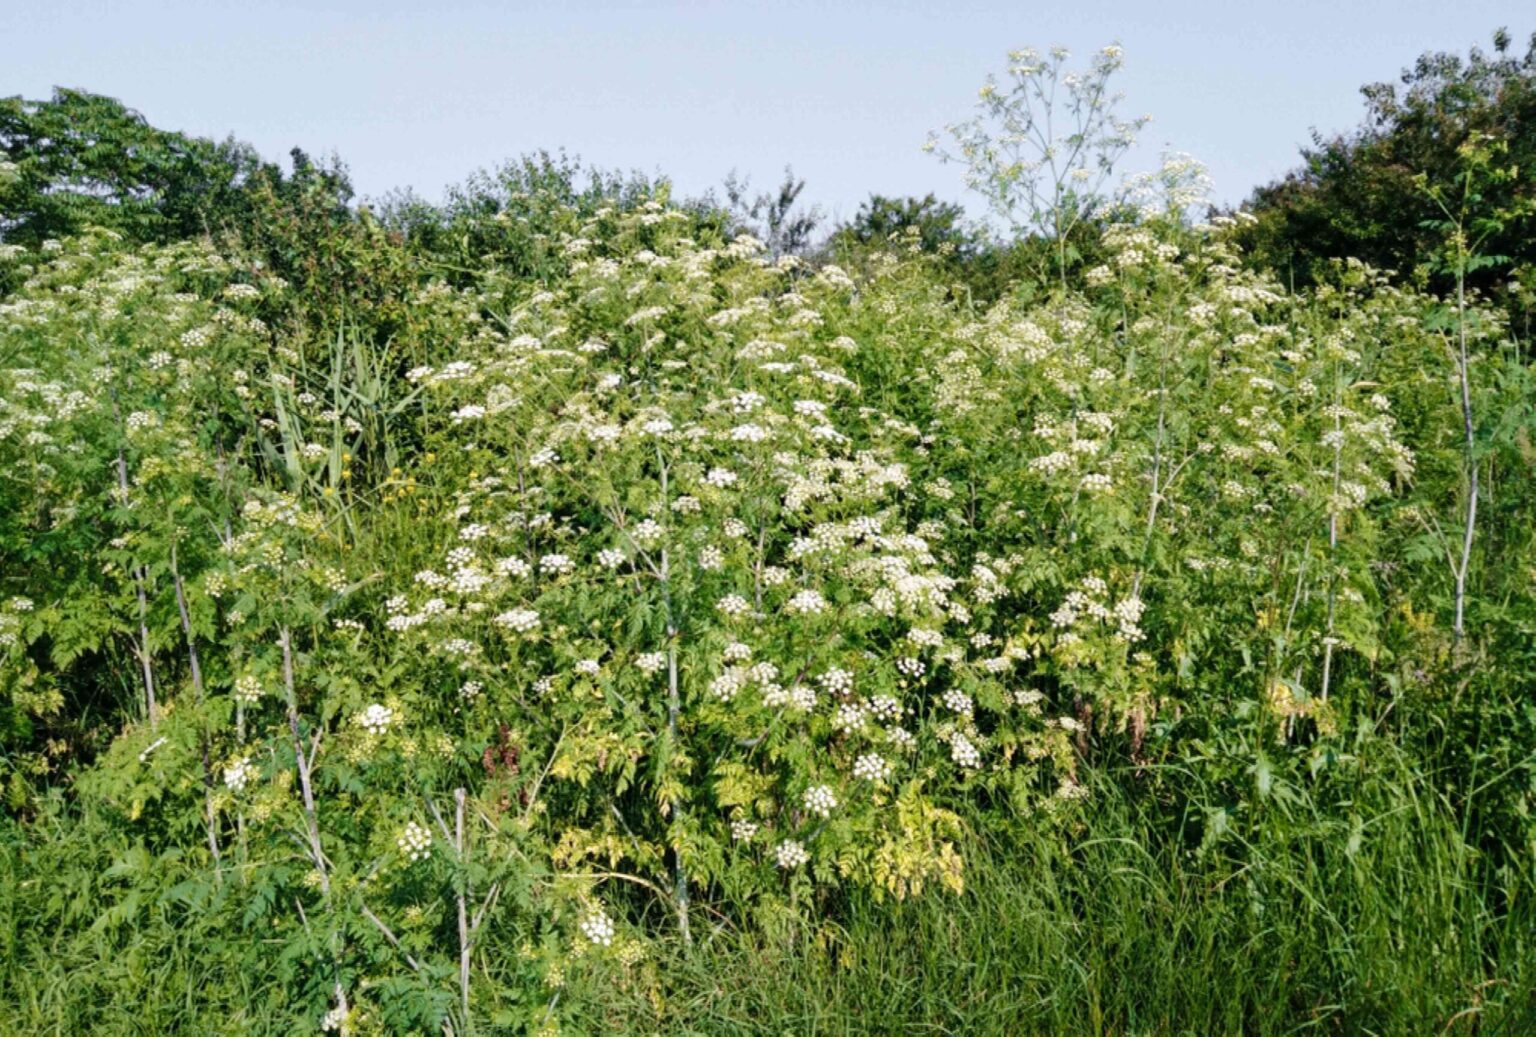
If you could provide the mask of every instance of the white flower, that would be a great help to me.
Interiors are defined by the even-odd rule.
[[[942,647],[944,642],[942,634],[933,630],[914,627],[907,633],[907,639],[916,645],[935,648]]]
[[[623,551],[609,548],[598,551],[596,558],[599,564],[609,569],[616,569],[624,563],[626,557]]]
[[[759,824],[750,820],[738,818],[731,822],[732,839],[736,841],[748,841],[755,835],[760,828]]]
[[[807,789],[803,796],[803,805],[808,812],[827,818],[836,807],[838,802],[831,788],[825,785],[817,785]]]
[[[801,843],[793,840],[784,840],[778,844],[775,850],[775,859],[778,867],[786,870],[794,868],[807,863],[810,856]]]
[[[588,658],[578,661],[574,667],[576,673],[588,676],[596,676],[600,671],[601,667],[599,661],[595,659]]]
[[[514,577],[524,577],[530,574],[532,570],[529,564],[521,558],[512,556],[499,559],[495,564],[496,571],[503,576]]]
[[[518,608],[497,615],[492,621],[498,625],[519,633],[527,633],[538,627],[540,622],[539,614],[535,610]]]
[[[726,489],[738,482],[738,476],[733,472],[727,469],[717,467],[710,470],[703,480],[707,485],[721,489]]]
[[[256,770],[251,764],[249,757],[242,757],[229,767],[224,768],[223,779],[227,787],[233,792],[238,793],[244,790],[250,781],[256,774]]]
[[[973,712],[973,700],[961,690],[951,688],[944,693],[943,700],[946,707],[957,713],[968,716]]]
[[[951,756],[954,762],[964,768],[978,768],[980,764],[980,754],[973,744],[962,734],[956,732],[950,740]]]
[[[248,705],[256,704],[261,698],[263,691],[260,680],[252,674],[243,674],[234,681],[234,696],[238,702]]]
[[[394,712],[383,704],[374,703],[365,708],[356,718],[356,722],[370,734],[379,735],[385,734],[395,720]]]
[[[430,832],[424,827],[412,821],[407,823],[397,839],[397,847],[412,863],[429,857],[432,840]]]
[[[539,562],[540,569],[547,574],[556,575],[567,574],[574,570],[575,564],[567,555],[559,553],[551,553],[543,556]]]
[[[824,688],[831,694],[849,694],[853,688],[853,675],[848,671],[834,667],[822,674],[818,679]]]
[[[749,442],[754,443],[764,441],[767,437],[766,431],[756,424],[748,423],[734,427],[730,433],[731,440],[738,442]]]
[[[715,607],[724,614],[733,617],[745,614],[751,608],[747,600],[739,595],[731,594],[720,599]]]
[[[861,755],[855,762],[853,769],[853,775],[856,779],[867,780],[873,782],[884,782],[889,776],[891,768],[889,763],[876,753]]]
[[[661,539],[665,531],[663,527],[652,519],[647,518],[638,523],[634,528],[631,534],[634,541],[642,547],[650,546]]]
[[[738,673],[732,670],[727,670],[716,677],[710,684],[710,693],[723,702],[730,702],[740,690],[742,685]]]
[[[856,703],[842,703],[837,708],[832,721],[834,728],[848,732],[856,732],[863,728],[867,717],[867,711],[863,706]]]
[[[667,657],[665,653],[659,652],[652,652],[639,655],[636,659],[636,665],[644,674],[653,675],[667,666]]]
[[[792,614],[813,615],[823,612],[827,607],[827,602],[821,593],[813,589],[807,589],[799,592],[791,598],[784,608]]]
[[[802,684],[795,684],[788,689],[788,704],[791,708],[807,713],[815,708],[817,701],[817,693],[811,686]]]
[[[449,641],[442,642],[442,651],[453,656],[471,656],[479,651],[479,645],[464,638],[450,638]]]
[[[612,944],[615,932],[615,928],[613,922],[601,907],[593,907],[583,918],[579,924],[581,931],[594,945],[607,947]]]

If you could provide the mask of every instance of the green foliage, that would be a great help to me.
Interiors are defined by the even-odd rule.
[[[754,206],[673,205],[667,183],[603,174],[542,154],[470,180],[440,209],[407,197],[355,212],[340,163],[252,170],[220,231],[146,242],[178,191],[73,218],[107,225],[0,247],[0,969],[0,1015],[18,1032],[455,1033],[848,1031],[1081,1032],[1518,1029],[1536,1015],[1529,936],[1536,780],[1536,390],[1528,356],[1496,309],[1426,294],[1354,260],[1330,265],[1299,291],[1242,262],[1247,215],[1190,224],[1202,174],[1181,158],[1111,201],[1087,178],[1124,140],[1103,93],[1117,50],[1068,88],[1082,122],[1056,167],[999,165],[980,122],[965,132],[970,168],[1003,200],[1035,200],[1035,233],[1006,245],[966,228],[954,206],[875,198],[823,255],[805,253],[798,180]],[[1506,147],[1477,137],[1444,190],[1426,175],[1438,256],[1459,279],[1519,220]],[[1065,69],[1020,51],[1013,92],[984,111],[1023,133],[1039,128],[1026,103]]]
[[[1515,270],[1483,271],[1472,278],[1473,286],[1499,295],[1523,322],[1530,304],[1516,287],[1536,260],[1530,221],[1536,148],[1536,37],[1523,57],[1510,52],[1511,38],[1503,30],[1494,35],[1492,54],[1474,47],[1465,58],[1449,53],[1426,53],[1401,76],[1401,86],[1383,82],[1362,87],[1367,109],[1362,125],[1350,133],[1317,139],[1302,154],[1304,167],[1256,191],[1247,206],[1259,219],[1242,233],[1252,261],[1302,285],[1322,277],[1330,260],[1354,257],[1412,280],[1437,252],[1438,232],[1425,222],[1440,219],[1438,207],[1417,185],[1421,180],[1436,191],[1451,191],[1462,170],[1464,147],[1481,140],[1503,150],[1512,176],[1488,187],[1487,209],[1519,213],[1487,236],[1486,253],[1506,257]],[[1450,282],[1440,270],[1429,282],[1443,291]]]
[[[0,100],[0,240],[32,246],[95,226],[108,227],[139,241],[163,242],[211,232],[236,205],[242,182],[261,166],[253,150],[232,140],[221,144],[155,128],[113,98],[60,88],[49,101],[28,101],[16,96]]]

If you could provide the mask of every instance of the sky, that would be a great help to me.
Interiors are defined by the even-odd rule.
[[[1082,61],[1110,41],[1124,47],[1123,112],[1154,119],[1120,167],[1126,172],[1155,169],[1164,150],[1189,153],[1207,165],[1218,202],[1232,203],[1294,166],[1312,130],[1345,131],[1362,117],[1361,84],[1394,79],[1424,51],[1488,47],[1493,30],[1506,25],[1521,53],[1536,24],[1529,2],[1448,0],[1293,0],[1249,5],[1237,0],[847,2],[542,2],[446,0],[0,0],[0,96],[45,97],[58,85],[115,96],[159,127],[220,138],[233,134],[274,158],[299,145],[313,154],[339,154],[365,198],[408,186],[431,201],[468,174],[532,150],[563,148],[593,164],[668,175],[683,194],[703,193],[735,171],[763,189],[777,185],[787,164],[808,183],[804,196],[834,218],[850,218],[871,192],[966,201],[961,170],[920,151],[928,132],[969,116],[986,74],[1003,71],[1010,48],[1065,45]]]

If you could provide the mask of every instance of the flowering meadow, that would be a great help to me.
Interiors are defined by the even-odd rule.
[[[569,169],[525,164],[433,214],[337,209],[314,181],[255,196],[256,230],[152,240],[101,223],[0,248],[0,1012],[10,1033],[835,1033],[1516,1032],[1536,1018],[1536,405],[1529,343],[1501,309],[1348,260],[1299,290],[1243,257],[1248,212],[1191,216],[1199,172],[1180,159],[1114,206],[1094,208],[1088,176],[1048,182],[1037,250],[1010,288],[986,299],[953,277],[952,254],[899,231],[859,250],[783,251],[727,213],[675,199],[666,183],[577,182]],[[1027,93],[1066,59],[1024,52],[981,105],[1024,133]],[[981,121],[956,128],[956,156],[1005,204],[1028,169],[1002,168]],[[1135,127],[1089,108],[1085,139],[1115,154]],[[1106,48],[1076,90],[1103,82],[1120,58]]]

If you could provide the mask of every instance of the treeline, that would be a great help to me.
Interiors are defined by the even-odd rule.
[[[719,194],[676,200],[666,180],[584,167],[575,159],[539,151],[455,185],[438,204],[405,190],[359,205],[345,162],[292,149],[286,168],[232,137],[220,142],[154,127],[123,102],[81,90],[59,88],[49,100],[0,99],[0,242],[26,246],[100,226],[148,244],[205,236],[241,247],[295,285],[320,287],[348,303],[376,304],[399,273],[378,268],[380,240],[449,268],[495,253],[534,274],[540,269],[540,211],[555,200],[587,210],[659,195],[682,205],[704,223],[752,231],[774,251],[853,264],[896,239],[936,258],[946,277],[979,302],[988,303],[1048,265],[1053,244],[1036,235],[1004,237],[966,216],[964,206],[935,198],[871,196],[852,219],[833,226],[805,198],[806,183],[789,171],[773,190],[759,191],[732,175]],[[1239,234],[1248,263],[1296,286],[1316,284],[1331,264],[1351,257],[1390,272],[1404,283],[1443,290],[1451,283],[1439,250],[1447,208],[1476,207],[1479,250],[1487,258],[1470,283],[1500,301],[1516,322],[1530,321],[1536,255],[1536,34],[1521,55],[1507,31],[1499,30],[1489,51],[1425,53],[1394,83],[1365,84],[1363,121],[1353,130],[1315,135],[1296,170],[1257,189],[1240,208],[1258,218]],[[1503,172],[1470,197],[1458,177],[1469,147],[1483,148]],[[1095,265],[1094,244],[1111,210],[1073,229],[1070,254],[1078,269]],[[480,223],[487,214],[502,214],[506,234],[491,240]]]

